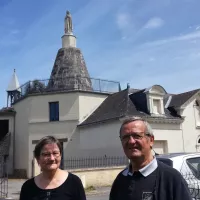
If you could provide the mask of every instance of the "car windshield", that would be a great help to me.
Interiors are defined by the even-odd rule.
[[[196,178],[200,179],[200,157],[197,157],[193,158],[187,159],[187,164],[191,170],[193,174]]]

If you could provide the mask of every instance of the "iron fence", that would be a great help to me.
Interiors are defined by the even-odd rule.
[[[0,197],[3,198],[7,197],[8,193],[8,176],[6,162],[6,158],[4,156],[0,156]]]
[[[120,84],[119,82],[106,80],[92,78],[76,76],[72,76],[74,77],[69,77],[52,79],[40,80],[36,80],[30,81],[21,86],[16,90],[19,92],[16,92],[13,99],[13,103],[29,94],[36,94],[52,92],[70,91],[72,90],[87,91],[105,93],[111,93],[118,92],[120,89]]]
[[[128,160],[125,156],[113,156],[109,157],[103,156],[101,157],[91,157],[79,158],[75,158],[73,157],[66,160],[64,160],[64,169],[72,170],[73,169],[78,169],[95,168],[101,168],[112,167],[123,166],[128,165],[129,161]]]

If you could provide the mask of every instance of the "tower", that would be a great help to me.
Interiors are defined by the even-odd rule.
[[[14,72],[10,81],[8,87],[6,91],[7,91],[7,107],[11,106],[14,101],[15,98],[20,95],[21,91],[18,79],[16,74],[16,70],[14,68]],[[9,102],[9,98],[10,100],[10,105]]]
[[[58,51],[54,64],[51,74],[49,84],[50,88],[54,88],[57,90],[78,90],[91,91],[92,89],[92,85],[83,55],[80,49],[76,47],[76,37],[73,33],[73,26],[72,19],[71,15],[69,11],[67,11],[65,19],[64,28],[64,34],[62,37],[62,48],[58,50]]]

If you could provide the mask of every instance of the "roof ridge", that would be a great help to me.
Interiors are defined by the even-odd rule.
[[[191,91],[184,92],[177,94],[173,94],[176,95],[180,95],[189,93],[194,92],[200,90],[200,87],[199,89],[189,90]]]

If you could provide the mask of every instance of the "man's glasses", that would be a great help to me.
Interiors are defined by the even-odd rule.
[[[47,152],[43,152],[42,151],[41,156],[45,158],[50,158],[52,153],[53,157],[54,155],[54,158],[56,158],[60,156],[60,152],[52,152],[54,153]]]
[[[138,134],[139,133],[131,133],[133,134],[122,135],[124,136],[119,136],[122,142],[124,142],[124,143],[129,141],[130,139],[131,138],[132,138],[137,141],[139,141],[143,139],[144,137],[149,136],[151,135],[149,134],[144,134],[143,132],[144,135],[141,135],[142,133]]]

